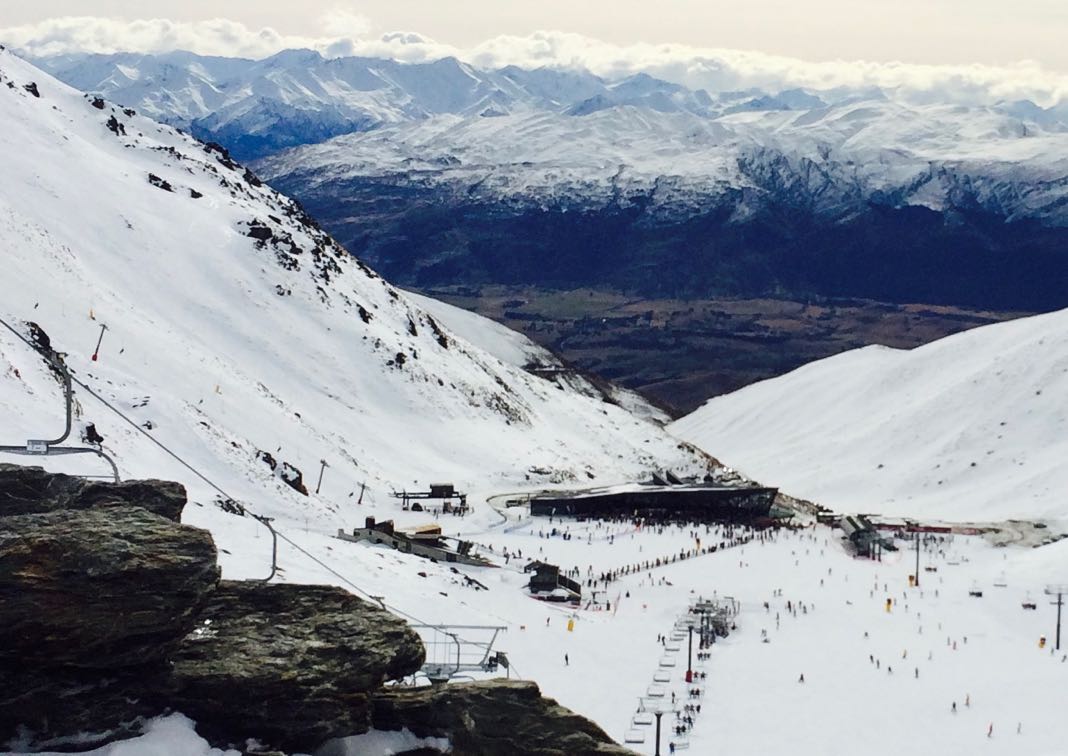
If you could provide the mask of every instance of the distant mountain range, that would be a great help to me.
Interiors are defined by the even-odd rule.
[[[394,278],[412,285],[489,282],[563,287],[607,285],[648,295],[698,298],[716,295],[858,296],[897,302],[933,302],[1031,310],[1068,305],[1068,291],[1058,282],[1068,280],[1068,133],[1058,124],[1043,126],[992,108],[913,106],[882,99],[801,110],[745,111],[714,117],[624,104],[578,117],[552,111],[490,117],[448,115],[380,128],[289,151],[260,161],[256,169],[276,187],[297,197],[352,251],[368,258]]]
[[[862,297],[1032,310],[1068,305],[1068,176],[1068,105],[1043,108],[1027,101],[978,106],[906,103],[887,90],[706,92],[640,74],[612,82],[582,71],[510,68],[483,70],[451,58],[417,65],[367,58],[325,59],[313,51],[287,51],[261,61],[200,57],[187,53],[62,56],[37,62],[60,78],[223,144],[242,156],[263,158],[253,167],[276,187],[298,198],[346,247],[404,285],[487,282],[565,287],[601,285],[658,296],[700,297],[715,294]]]
[[[296,145],[317,143],[334,136],[446,114],[466,116],[496,116],[519,112],[555,112],[582,115],[620,105],[633,105],[661,112],[690,112],[707,117],[733,110],[802,102],[819,105],[819,100],[801,92],[785,93],[776,99],[757,92],[726,94],[717,98],[642,74],[612,83],[586,72],[510,67],[485,71],[452,58],[417,64],[370,58],[325,58],[311,50],[288,50],[263,60],[206,57],[184,52],[161,54],[77,54],[38,59],[34,63],[72,86],[100,94],[174,126],[190,130],[198,137],[222,142],[240,159],[260,157]]]

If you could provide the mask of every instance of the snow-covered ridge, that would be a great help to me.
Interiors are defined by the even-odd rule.
[[[4,50],[0,55],[0,151],[6,175],[0,191],[0,239],[4,245],[3,316],[8,321],[34,320],[48,332],[75,372],[162,439],[250,501],[307,501],[280,482],[256,454],[262,449],[313,474],[320,458],[329,458],[334,492],[356,490],[361,482],[381,492],[442,478],[463,487],[641,477],[657,466],[702,471],[710,462],[652,425],[589,392],[529,374],[458,336],[336,244],[293,202],[267,187],[225,152],[62,84]],[[8,436],[31,438],[61,420],[58,389],[35,355],[9,334],[0,336],[0,409]],[[86,402],[81,419],[95,421],[125,476],[173,476],[203,495],[203,486],[167,463],[141,438],[99,407]],[[309,510],[331,519],[338,501],[313,498]],[[99,363],[88,360],[102,323],[108,326]]]
[[[914,106],[882,99],[801,110],[774,110],[728,114],[712,118],[689,112],[663,112],[632,105],[618,106],[577,117],[555,112],[519,113],[493,118],[450,114],[341,136],[324,143],[297,148],[263,160],[258,167],[267,178],[317,192],[333,183],[367,178],[436,189],[441,196],[461,196],[474,202],[566,206],[592,210],[640,202],[661,217],[686,217],[728,201],[739,223],[761,202],[803,207],[834,217],[845,217],[871,204],[895,207],[914,205],[936,210],[981,208],[1009,220],[1032,216],[1059,225],[1068,221],[1068,132],[1060,123],[1040,123],[991,108],[932,105]]]
[[[715,399],[669,427],[676,435],[723,454],[742,470],[792,493],[841,510],[953,519],[1043,518],[1062,523],[1068,520],[1064,496],[1068,486],[1068,473],[1063,462],[1068,449],[1068,310],[970,330],[909,351],[870,346],[804,366],[791,373]]]

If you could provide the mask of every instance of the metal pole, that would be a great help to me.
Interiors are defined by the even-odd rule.
[[[688,652],[688,658],[687,681],[688,682],[692,681],[692,652],[693,630],[692,623],[689,627]]]
[[[107,329],[106,324],[101,324],[101,330],[99,335],[97,344],[91,359],[94,362],[98,360],[99,351],[104,333]]]
[[[919,588],[920,582],[920,533],[918,529],[915,533],[916,541],[916,558],[915,581],[915,586]]]
[[[662,712],[659,711],[655,712],[656,720],[656,735],[655,756],[661,756],[660,745],[661,723]]]
[[[325,469],[328,465],[325,459],[321,459],[321,467],[315,491],[316,494],[319,494],[322,480]]]
[[[1055,648],[1059,652],[1061,645],[1060,641],[1061,637],[1061,612],[1063,604],[1063,594],[1058,592],[1057,609],[1056,642]]]
[[[1045,592],[1048,595],[1055,595],[1058,599],[1053,603],[1057,608],[1057,616],[1055,640],[1055,649],[1059,651],[1061,646],[1060,640],[1061,638],[1061,616],[1063,604],[1063,595],[1068,592],[1068,585],[1062,584],[1057,585],[1050,585],[1046,587]]]
[[[267,527],[272,536],[272,543],[271,570],[268,576],[261,581],[268,582],[272,580],[277,573],[277,568],[278,536],[271,524],[272,518],[264,516],[252,514],[252,517]]]
[[[1063,604],[1063,594],[1058,591],[1056,604],[1057,608],[1057,620],[1056,625],[1055,646],[1056,650],[1060,651],[1061,625],[1061,612]]]

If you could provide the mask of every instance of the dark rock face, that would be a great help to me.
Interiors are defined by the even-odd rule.
[[[125,505],[139,507],[176,522],[180,520],[181,513],[187,501],[186,489],[181,484],[168,481],[150,480],[115,483],[91,481],[78,477],[46,472],[42,468],[0,464],[0,517],[7,516]]]
[[[366,732],[370,722],[369,694],[385,681],[414,673],[422,665],[425,653],[421,640],[403,621],[339,588],[223,581],[204,609],[196,628],[184,639],[172,657],[172,666],[165,695],[169,704],[197,721],[199,731],[221,742],[239,744],[249,737],[289,750],[312,750],[328,739]]]
[[[374,696],[373,722],[377,730],[397,730],[406,728],[419,737],[448,737],[454,752],[466,756],[535,756],[577,756],[585,754],[633,754],[616,744],[595,724],[541,695],[535,682],[497,680],[416,688],[390,688]]]
[[[162,664],[123,670],[121,674],[103,674],[98,670],[88,671],[68,668],[46,669],[36,665],[24,665],[11,668],[0,665],[0,676],[4,683],[0,688],[0,751],[6,748],[17,751],[68,750],[72,747],[64,741],[77,734],[80,748],[93,748],[120,738],[136,736],[141,731],[139,717],[149,718],[164,713],[164,708],[151,693],[152,683],[166,670]]]
[[[191,629],[199,611],[219,580],[215,546],[208,531],[180,525],[136,506],[113,507],[0,517],[0,667],[34,665],[109,670],[160,660]]]

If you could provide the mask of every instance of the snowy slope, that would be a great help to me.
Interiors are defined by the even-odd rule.
[[[0,139],[5,168],[0,220],[5,249],[5,319],[36,320],[70,356],[71,366],[164,440],[186,451],[221,476],[241,478],[248,496],[282,490],[254,453],[262,448],[312,473],[321,457],[331,458],[330,478],[350,492],[360,481],[383,491],[445,478],[463,486],[494,481],[619,479],[659,466],[701,468],[707,464],[654,427],[611,405],[528,374],[444,330],[432,317],[337,246],[295,206],[190,138],[74,92],[7,53],[2,54],[4,129]],[[18,379],[12,369],[26,370],[35,359],[9,335],[4,336],[4,413],[23,416],[5,426],[16,439],[58,413],[54,385]],[[141,442],[95,408],[87,407],[127,476],[154,472],[135,457]],[[101,324],[109,325],[100,363],[87,362]],[[35,81],[40,98],[23,88]]]
[[[747,473],[796,495],[839,509],[966,520],[1032,517],[1067,522],[1068,469],[1064,464],[1068,447],[1068,310],[970,330],[906,352],[872,346],[810,364],[788,374],[715,399],[669,427],[678,436],[715,451]]]
[[[653,405],[639,393],[602,380],[595,384],[590,377],[573,372],[553,353],[536,344],[523,335],[497,323],[459,308],[431,298],[409,292],[405,295],[428,312],[452,332],[483,349],[504,362],[519,368],[538,370],[543,375],[552,375],[557,383],[567,386],[570,390],[600,399],[606,399],[624,408],[633,414],[661,425],[667,424],[672,419],[665,411]]]
[[[607,592],[613,611],[571,611],[522,597],[517,568],[469,570],[489,588],[478,592],[454,586],[444,588],[468,615],[508,624],[496,646],[508,650],[515,673],[537,680],[548,694],[592,717],[620,742],[637,729],[645,741],[631,745],[638,754],[653,755],[653,726],[633,724],[640,700],[659,684],[666,708],[701,704],[687,738],[674,734],[675,714],[665,714],[661,753],[669,754],[669,742],[687,742],[691,754],[851,756],[861,741],[869,756],[900,756],[903,752],[947,756],[1053,756],[1062,753],[1066,729],[1060,692],[1068,666],[1061,651],[1052,654],[1055,615],[1041,590],[1068,562],[1068,540],[1036,550],[996,549],[975,538],[957,537],[927,545],[921,563],[938,571],[924,574],[920,589],[906,589],[913,558],[909,551],[888,554],[882,562],[853,559],[843,548],[836,532],[821,528],[782,532],[760,541],[620,579]],[[538,537],[544,521],[525,529],[515,522],[493,535],[493,543],[562,564],[602,570],[672,553],[694,545],[687,528],[629,532],[616,525],[566,523],[574,540]],[[696,596],[732,596],[742,603],[736,630],[695,664],[703,695],[690,699],[685,680],[686,640],[660,643]],[[94,752],[98,756],[212,754],[182,716],[151,722],[148,736]],[[380,551],[363,567],[395,596],[407,597],[437,577],[437,565],[405,563],[402,556]],[[329,756],[379,756],[355,738],[348,749],[339,743]],[[1024,601],[1038,602],[1038,611],[1023,611]],[[344,557],[355,562],[360,552],[354,547]],[[888,596],[896,601],[891,613],[883,609]],[[980,600],[967,595],[977,588],[985,593]],[[1045,650],[1037,645],[1042,635],[1050,641]],[[707,541],[723,536],[702,532]],[[668,682],[653,683],[666,672]]]

